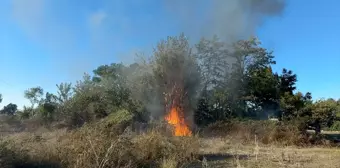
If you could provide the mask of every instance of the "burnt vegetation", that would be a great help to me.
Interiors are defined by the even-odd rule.
[[[0,147],[0,167],[103,167],[178,167],[187,165],[199,159],[199,138],[210,136],[231,136],[245,143],[253,140],[255,135],[262,144],[301,145],[313,145],[322,143],[325,139],[320,130],[339,130],[340,100],[329,99],[313,101],[311,93],[300,93],[296,87],[298,76],[292,70],[284,69],[280,72],[273,72],[272,67],[276,63],[274,53],[262,47],[260,41],[256,38],[234,42],[232,45],[223,42],[216,36],[210,39],[202,39],[195,45],[191,46],[183,34],[177,37],[170,37],[160,42],[148,60],[141,60],[130,65],[115,63],[100,66],[94,70],[92,75],[85,74],[83,79],[74,84],[62,83],[57,85],[57,93],[46,92],[42,87],[33,87],[25,91],[25,97],[32,102],[30,106],[19,108],[14,104],[7,104],[1,111],[1,134],[12,134],[18,132],[29,135],[24,137],[3,137]],[[171,125],[166,122],[165,117],[173,107],[179,108],[178,115],[193,132],[192,136],[179,137],[172,135]],[[308,135],[307,129],[315,130],[315,135]],[[48,132],[60,133],[61,135],[51,137]],[[46,129],[43,134],[35,133],[42,128]],[[272,121],[273,117],[278,121]]]

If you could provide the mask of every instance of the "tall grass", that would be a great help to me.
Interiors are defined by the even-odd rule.
[[[118,125],[114,127],[105,127],[101,124],[90,124],[76,130],[60,133],[58,135],[57,131],[53,133],[49,132],[38,135],[34,135],[26,133],[17,134],[3,140],[0,144],[0,167],[55,167],[90,168],[127,167],[125,168],[144,167],[178,167],[194,160],[199,148],[197,137],[176,137],[168,136],[156,129],[151,130],[139,135],[135,135],[124,132],[122,133]]]
[[[218,122],[210,125],[202,131],[202,135],[215,136],[225,137],[227,136],[232,139],[238,140],[245,144],[250,144],[254,142],[255,135],[260,143],[267,144],[274,144],[287,146],[288,145],[304,145],[308,143],[308,139],[305,135],[301,134],[301,132],[298,127],[292,124],[286,124],[278,122],[265,120],[261,121],[256,121],[252,120],[248,121],[237,121],[233,121],[225,122]]]

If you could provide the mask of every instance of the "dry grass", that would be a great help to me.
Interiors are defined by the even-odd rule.
[[[264,144],[274,144],[283,146],[292,145],[298,145],[303,146],[310,145],[313,139],[305,135],[302,135],[297,126],[280,123],[267,120],[262,121],[242,121],[220,122],[211,125],[203,131],[203,135],[208,135],[208,137],[228,137],[242,143],[247,144],[254,142],[254,137],[257,136],[257,141]]]
[[[261,135],[259,130],[263,130],[270,131],[269,127],[255,128],[256,134],[252,133],[254,124],[243,126],[239,124],[234,126],[232,131],[228,131],[229,134],[218,137],[203,138],[195,137],[172,137],[165,133],[162,125],[138,135],[130,131],[121,125],[109,126],[108,128],[106,124],[90,124],[76,130],[70,131],[62,129],[51,132],[45,129],[40,129],[32,133],[25,132],[13,134],[2,138],[0,145],[0,167],[8,168],[25,167],[47,167],[98,168],[121,167],[125,168],[146,167],[176,168],[179,167],[203,167],[207,168],[214,167],[226,167],[245,168],[256,167],[261,168],[292,167],[337,167],[340,163],[340,149],[327,147],[298,147],[292,143],[288,143],[291,137],[284,137],[293,135],[293,133],[289,133],[284,129],[283,133],[279,133],[272,132]]]
[[[302,136],[297,128],[291,125],[285,125],[269,121],[249,121],[245,122],[235,121],[234,122],[222,123],[217,123],[210,126],[204,131],[211,133],[210,136],[200,139],[201,148],[200,152],[203,157],[208,160],[206,165],[200,167],[235,167],[239,168],[258,167],[264,168],[287,167],[339,167],[340,161],[337,159],[340,155],[340,149],[331,146],[328,141],[316,139],[312,136]]]
[[[194,160],[199,148],[198,138],[194,137],[177,137],[167,136],[155,129],[140,135],[133,135],[130,131],[120,132],[119,126],[116,127],[104,128],[100,125],[88,125],[73,131],[60,130],[52,132],[19,133],[3,138],[2,147],[0,151],[0,167],[61,167],[84,168],[93,168],[124,167],[128,168],[141,167],[159,167],[170,168],[184,165]],[[1,160],[7,160],[3,163]]]
[[[208,159],[209,167],[237,167],[252,168],[256,167],[261,168],[273,168],[280,167],[295,168],[299,167],[303,168],[334,167],[339,167],[340,163],[339,156],[340,158],[340,149],[335,148],[317,147],[300,148],[295,146],[283,147],[279,147],[275,145],[267,145],[259,144],[258,149],[257,156],[256,160],[256,145],[252,144],[245,145],[234,141],[227,138],[212,138],[210,139],[205,139],[201,140],[202,147],[201,150],[202,155],[209,156],[213,156]],[[215,148],[211,148],[212,145]]]

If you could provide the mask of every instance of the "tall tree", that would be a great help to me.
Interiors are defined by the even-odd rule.
[[[244,117],[244,115],[249,115],[249,111],[253,111],[255,109],[261,109],[258,107],[264,107],[268,109],[273,109],[277,108],[278,100],[278,79],[277,75],[272,73],[271,70],[270,65],[275,64],[274,57],[271,52],[261,46],[260,41],[256,38],[252,38],[248,40],[241,40],[234,43],[231,46],[219,41],[217,37],[215,37],[211,40],[202,39],[200,43],[196,46],[197,50],[196,57],[202,70],[204,85],[207,91],[212,93],[207,94],[210,108],[203,108],[206,109],[210,109],[210,116],[215,116],[217,120],[222,120],[228,117]],[[249,103],[254,105],[257,107],[250,107]]]
[[[117,108],[129,108],[130,102],[131,104],[130,96],[131,92],[129,87],[128,84],[128,76],[130,72],[130,68],[132,67],[127,67],[124,65],[120,63],[120,64],[113,63],[110,65],[104,65],[100,66],[96,69],[93,71],[95,76],[94,75],[93,80],[97,86],[99,86],[103,91],[105,95],[106,99],[109,103],[110,104]]]
[[[202,81],[205,88],[210,89],[214,87],[220,86],[224,85],[224,84],[229,67],[230,60],[229,57],[229,52],[227,48],[225,43],[221,42],[217,36],[215,36],[210,40],[203,38],[200,41],[196,46],[197,53],[196,51],[195,56],[197,58],[201,71],[203,81]]]
[[[248,86],[246,100],[250,102],[254,105],[251,109],[250,113],[254,113],[259,117],[264,118],[262,117],[277,116],[277,112],[279,108],[279,101],[280,97],[279,92],[279,78],[277,74],[273,74],[270,66],[265,68],[257,69],[258,70],[253,70],[253,72],[249,73],[247,77]]]
[[[256,70],[259,69],[268,67],[269,65],[276,64],[276,62],[272,59],[274,59],[273,52],[261,47],[261,43],[257,38],[253,37],[248,40],[241,40],[233,44],[233,49],[232,47],[233,53],[230,55],[236,60],[233,64],[233,72],[240,75],[246,75],[246,74]]]
[[[190,123],[192,120],[192,112],[196,105],[196,101],[201,84],[201,76],[200,72],[199,67],[193,54],[187,38],[182,34],[177,37],[169,37],[165,40],[160,42],[155,50],[153,54],[153,58],[151,63],[152,71],[152,76],[154,80],[157,91],[156,97],[161,99],[160,103],[163,108],[163,112],[169,112],[171,108],[176,107],[183,109],[179,111],[186,113],[179,114],[187,118]]]
[[[293,91],[296,89],[297,75],[295,74],[290,70],[288,70],[284,68],[282,71],[282,74],[280,76],[280,91],[281,95],[284,95],[286,93],[293,95]]]
[[[41,99],[44,93],[43,89],[39,86],[38,87],[34,87],[29,89],[24,92],[24,97],[28,99],[31,103],[31,115],[29,116],[34,116],[35,114],[35,109],[34,111],[35,105],[39,105],[39,104],[41,101]]]

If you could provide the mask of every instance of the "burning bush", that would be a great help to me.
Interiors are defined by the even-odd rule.
[[[170,110],[169,114],[165,117],[166,121],[170,124],[174,126],[174,135],[177,136],[191,136],[192,134],[191,130],[190,129],[186,123],[184,118],[183,115],[183,111],[179,110],[181,109],[177,107],[172,107]]]
[[[193,113],[196,103],[197,92],[200,86],[200,77],[199,68],[195,58],[191,51],[187,38],[183,35],[176,37],[170,37],[166,40],[159,43],[155,52],[153,59],[150,64],[152,71],[151,80],[156,87],[155,97],[160,97],[162,98],[159,104],[163,112],[161,116],[170,124],[174,126],[174,135],[179,136],[192,135],[190,128],[193,124]],[[151,114],[159,113],[159,111],[151,113]],[[154,102],[148,102],[152,104]]]

